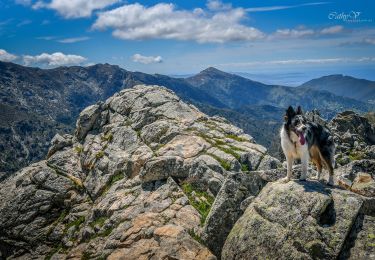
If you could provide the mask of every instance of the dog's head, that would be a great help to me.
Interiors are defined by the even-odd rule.
[[[284,117],[286,125],[288,129],[295,133],[299,138],[301,145],[304,145],[306,141],[305,139],[307,127],[306,122],[307,124],[307,121],[303,114],[302,110],[300,106],[299,105],[296,112],[291,105],[289,107],[286,111],[285,117]]]

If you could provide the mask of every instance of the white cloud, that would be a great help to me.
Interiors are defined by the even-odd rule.
[[[280,29],[276,30],[276,32],[270,35],[269,36],[270,39],[287,38],[295,39],[298,38],[305,38],[310,37],[325,36],[338,34],[343,32],[345,27],[338,25],[337,26],[333,26],[319,29],[310,29],[303,26],[298,27],[293,29]]]
[[[56,39],[58,37],[54,36],[40,36],[42,37],[37,37],[36,39],[49,41],[52,40]]]
[[[299,38],[303,37],[310,36],[314,35],[314,30],[310,29],[279,29],[270,37],[281,38]]]
[[[206,12],[201,9],[196,9],[192,11],[186,10],[177,10],[173,4],[160,3],[150,7],[146,7],[137,3],[135,4],[125,5],[112,10],[100,13],[92,28],[102,30],[110,28],[114,30],[113,35],[118,38],[128,40],[157,39],[192,40],[200,43],[213,42],[220,43],[232,41],[247,41],[257,39],[264,37],[263,33],[255,28],[241,24],[242,20],[246,19],[246,13],[244,9],[238,8],[212,12]]]
[[[335,34],[343,32],[344,27],[340,25],[335,25],[337,26],[326,27],[328,28],[324,28],[319,32],[322,34]]]
[[[53,36],[40,36],[42,37],[38,37],[35,39],[42,40],[50,41],[55,40],[56,42],[65,43],[74,43],[88,40],[91,38],[86,36],[78,37],[66,38],[58,39],[61,37]]]
[[[162,61],[162,57],[160,56],[144,56],[140,54],[135,54],[132,56],[132,60],[135,62],[146,64],[157,63],[161,63]]]
[[[321,5],[328,4],[331,2],[311,2],[313,3],[308,3],[295,5],[281,6],[268,6],[249,8],[244,9],[248,12],[259,12],[272,11],[288,9],[301,7],[308,6]]]
[[[92,16],[91,15],[94,10],[99,10],[111,5],[120,1],[118,0],[53,0],[47,3],[43,1],[39,1],[34,4],[33,7],[35,9],[45,8],[52,9],[56,11],[61,15],[66,18],[79,18]]]
[[[5,50],[4,49],[0,49],[0,61],[10,62],[16,60],[18,57],[16,55],[9,53]]]
[[[338,45],[340,46],[347,46],[352,47],[350,46],[357,47],[370,46],[375,45],[375,38],[363,38],[362,40],[358,41],[350,41],[344,42],[340,44]]]
[[[367,38],[366,38],[361,41],[365,44],[371,45],[375,45],[375,39]]]
[[[83,57],[78,55],[64,54],[60,52],[56,52],[51,54],[45,53],[43,53],[39,55],[34,56],[28,55],[23,56],[23,60],[25,65],[27,66],[34,65],[39,66],[54,67],[58,66],[75,65],[81,64],[87,60]]]
[[[75,37],[71,38],[67,38],[59,40],[58,41],[58,42],[63,43],[74,43],[88,40],[91,38],[89,37]]]
[[[215,66],[219,66],[240,67],[253,67],[265,65],[293,65],[314,64],[324,64],[337,63],[341,63],[346,62],[344,63],[354,62],[358,63],[365,62],[375,62],[375,57],[365,57],[355,58],[341,57],[339,58],[330,58],[308,59],[294,59],[282,60],[260,61],[245,62],[231,63],[219,64]]]
[[[216,0],[209,0],[206,5],[209,10],[217,11],[220,10],[228,10],[232,8],[232,5],[230,4],[225,4],[220,1]]]

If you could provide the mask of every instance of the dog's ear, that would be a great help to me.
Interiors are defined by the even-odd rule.
[[[299,115],[303,115],[303,113],[301,107],[302,106],[298,106],[296,114]]]
[[[286,111],[286,115],[285,113],[284,120],[286,121],[291,120],[296,114],[296,113],[293,108],[292,106],[289,106],[287,110]]]

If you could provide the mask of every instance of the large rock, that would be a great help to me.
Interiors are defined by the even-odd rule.
[[[22,255],[34,250],[41,254],[49,252],[49,246],[55,242],[60,240],[62,236],[61,232],[55,234],[48,239],[47,238],[54,221],[68,208],[77,203],[83,202],[86,196],[81,194],[81,187],[71,179],[48,167],[45,161],[41,161],[23,169],[6,181],[0,184],[0,242],[4,246],[0,247],[3,257]]]
[[[343,253],[348,236],[355,225],[357,217],[360,212],[363,202],[361,197],[348,191],[336,189],[329,189],[317,182],[304,182],[292,181],[286,184],[276,182],[268,184],[246,210],[242,216],[237,222],[230,233],[225,243],[222,253],[222,259],[334,259]]]
[[[278,161],[267,155],[267,150],[254,142],[252,138],[220,117],[208,117],[193,106],[185,103],[171,91],[162,87],[141,85],[117,93],[106,101],[91,106],[82,111],[78,119],[75,135],[58,135],[53,139],[47,160],[22,169],[10,179],[0,183],[0,258],[39,259],[43,258],[64,259],[97,259],[101,258],[118,259],[212,259],[216,258],[206,246],[201,243],[202,226],[217,194],[221,194],[215,205],[211,220],[229,203],[233,206],[234,215],[228,218],[231,226],[241,214],[240,203],[250,195],[254,195],[260,190],[262,181],[244,177],[244,184],[234,184],[237,188],[232,195],[219,192],[226,178],[234,170],[241,172],[260,168],[269,169],[277,167]],[[226,229],[224,237],[230,230]]]
[[[346,111],[339,114],[334,118],[332,120],[329,125],[332,130],[337,133],[342,133],[340,134],[349,133],[354,139],[362,140],[368,144],[375,144],[375,130],[373,126],[369,123],[368,119],[364,117],[359,115],[352,111]],[[341,136],[343,139],[347,137]]]
[[[220,257],[221,251],[227,236],[235,223],[245,210],[240,206],[246,199],[248,204],[260,191],[267,182],[260,178],[256,172],[250,172],[249,174],[239,173],[229,174],[216,197],[215,201],[206,220],[204,227],[204,232],[202,237],[204,241],[216,256]]]
[[[350,163],[337,169],[336,173],[338,177],[338,184],[344,188],[365,196],[370,197],[375,197],[375,179],[374,181],[375,173],[375,160],[358,160]]]

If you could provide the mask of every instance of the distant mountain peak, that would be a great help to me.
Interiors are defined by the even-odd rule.
[[[214,67],[209,67],[205,69],[200,72],[199,74],[216,74],[227,75],[231,75],[231,74],[220,70]]]
[[[200,72],[223,72],[218,69],[214,67],[209,67],[205,69]]]
[[[349,75],[337,74],[331,75],[323,76],[319,78],[313,79],[301,85],[303,87],[318,90],[322,90],[330,92],[336,95],[355,99],[360,101],[375,104],[375,81],[368,80],[364,79],[355,78]]]

